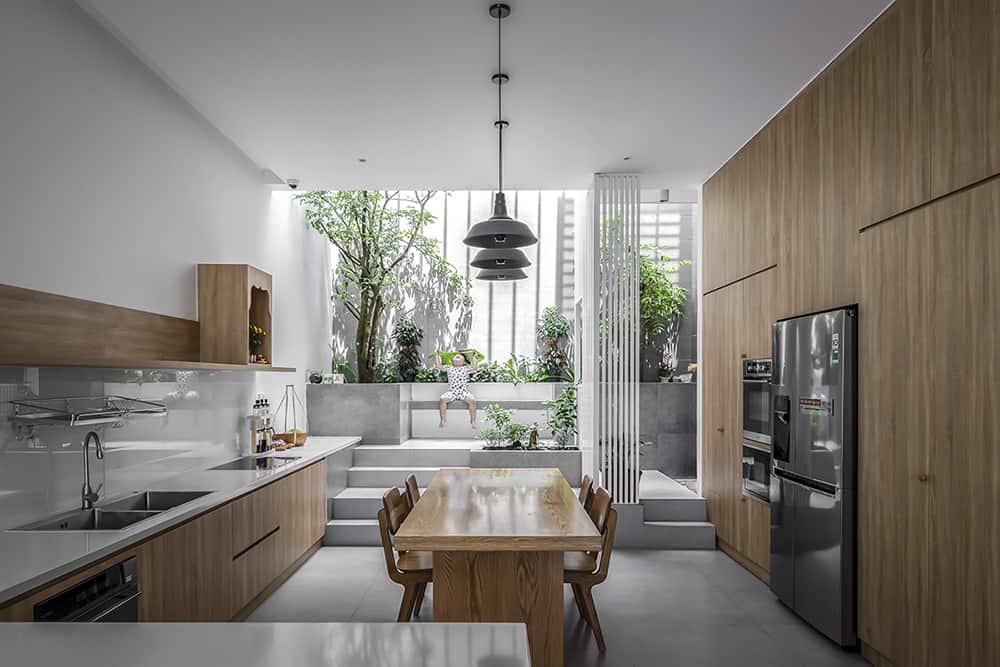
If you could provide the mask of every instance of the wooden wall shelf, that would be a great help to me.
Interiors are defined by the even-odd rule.
[[[115,359],[99,360],[40,360],[36,362],[21,360],[15,363],[0,363],[0,365],[26,367],[66,367],[89,368],[136,369],[189,370],[215,371],[291,372],[298,371],[293,367],[282,367],[265,364],[234,364],[207,362],[137,359]]]
[[[249,338],[249,327],[253,325],[262,328],[266,333],[262,344],[257,352],[263,353],[267,360],[272,360],[272,276],[248,264],[199,264],[197,268],[198,290],[198,308],[200,328],[200,360],[207,362],[219,362],[229,364],[244,364],[250,359]]]

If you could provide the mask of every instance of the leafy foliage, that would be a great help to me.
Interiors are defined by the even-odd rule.
[[[563,448],[574,444],[578,428],[578,417],[577,384],[568,384],[554,401],[545,401],[547,412],[547,423],[558,445]]]
[[[572,368],[565,344],[570,334],[570,324],[568,320],[557,308],[551,306],[545,308],[536,328],[536,335],[542,346],[542,351],[537,361],[535,373],[537,381],[565,381],[572,378]]]
[[[542,341],[557,341],[570,335],[570,324],[568,319],[554,306],[544,308],[542,316],[537,325],[536,332],[538,339]]]
[[[530,430],[530,426],[521,423],[513,422],[508,424],[504,432],[504,439],[512,444],[516,446],[527,446],[527,436]]]
[[[682,317],[687,299],[687,291],[675,282],[672,277],[682,265],[690,264],[688,260],[677,262],[671,261],[668,256],[661,255],[654,246],[644,245],[640,254],[639,271],[640,323],[643,334],[646,339],[665,333],[677,324]]]
[[[393,383],[400,382],[398,361],[395,356],[386,356],[377,360],[374,365],[374,381],[381,383]]]
[[[360,382],[375,381],[379,331],[387,311],[402,307],[404,298],[419,297],[424,303],[450,312],[459,308],[471,309],[469,284],[441,254],[438,240],[425,236],[424,229],[435,219],[425,209],[434,192],[414,192],[411,198],[401,198],[398,192],[362,191],[318,191],[299,194],[294,198],[303,205],[307,222],[337,248],[339,256],[334,285],[335,295],[357,321],[356,346]]]
[[[400,382],[414,382],[421,367],[421,361],[419,351],[419,346],[423,338],[423,332],[408,315],[398,319],[392,333],[392,340],[397,346],[398,371]]]
[[[434,368],[423,367],[418,369],[416,373],[415,382],[430,383],[438,382],[440,374],[438,370]]]

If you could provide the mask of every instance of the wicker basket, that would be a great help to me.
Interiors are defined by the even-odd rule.
[[[298,431],[296,432],[278,433],[275,437],[284,441],[285,443],[296,447],[305,445],[307,437],[307,432]]]

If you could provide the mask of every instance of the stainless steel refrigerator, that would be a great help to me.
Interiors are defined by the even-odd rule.
[[[772,471],[770,482],[771,538],[771,588],[780,600],[829,638],[844,646],[856,645],[856,479],[857,309],[852,307],[779,321],[773,327],[772,402],[773,406]]]

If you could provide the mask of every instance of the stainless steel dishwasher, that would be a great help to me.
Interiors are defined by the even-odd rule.
[[[94,576],[34,605],[34,618],[35,622],[138,622],[140,593],[136,558],[132,557],[102,571]]]

